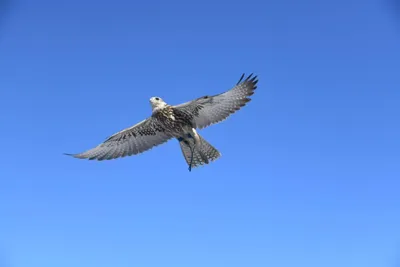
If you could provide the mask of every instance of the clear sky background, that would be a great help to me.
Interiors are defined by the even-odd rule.
[[[400,18],[395,1],[351,0],[335,1],[306,0],[236,1],[34,1],[3,1],[0,6],[0,102],[2,151],[0,158],[0,267],[242,267],[295,267],[400,267],[400,105]],[[152,111],[148,101],[151,96],[162,96],[168,103],[176,104],[208,94],[216,94],[232,88],[243,72],[259,75],[259,86],[249,105],[222,123],[201,131],[202,135],[223,154],[218,161],[189,173],[176,140],[137,156],[103,162],[78,160],[61,154],[80,152],[98,145],[108,136],[148,117]]]

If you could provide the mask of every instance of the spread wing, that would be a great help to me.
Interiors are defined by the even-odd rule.
[[[149,118],[144,120],[129,128],[127,128],[111,136],[101,144],[96,147],[84,152],[77,154],[66,154],[76,158],[94,160],[109,160],[141,153],[165,142],[173,136],[165,132],[164,128],[157,120],[152,117]]]
[[[173,107],[193,116],[193,123],[200,129],[222,121],[238,110],[251,100],[249,96],[253,95],[256,88],[257,88],[258,77],[251,74],[243,81],[244,75],[243,74],[235,87],[223,93],[212,96],[205,96]]]

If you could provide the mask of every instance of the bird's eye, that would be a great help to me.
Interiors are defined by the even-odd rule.
[[[157,101],[161,100],[157,97],[154,99]]]

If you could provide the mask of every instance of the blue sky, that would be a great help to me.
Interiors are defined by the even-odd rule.
[[[108,1],[21,1],[3,1],[0,24],[0,105],[3,152],[0,156],[0,267],[107,267],[111,266],[176,267],[270,266],[279,267],[387,267],[400,265],[400,163],[400,106],[400,31],[395,2],[362,0],[334,1],[303,0],[244,1]],[[189,173],[177,142],[173,141],[140,155],[113,161],[95,162],[74,159],[61,154],[80,152],[99,144],[108,136],[149,116],[151,111],[148,99],[158,95],[173,105],[208,94],[216,94],[232,88],[243,72],[259,75],[259,86],[250,104],[222,123],[201,131],[202,136],[222,152],[222,159]]]

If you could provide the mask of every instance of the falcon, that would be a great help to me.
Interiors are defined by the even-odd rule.
[[[151,97],[150,102],[152,109],[152,114],[146,119],[107,138],[104,142],[93,148],[81,153],[75,154],[65,154],[79,159],[100,160],[98,161],[115,159],[142,153],[168,141],[175,138],[179,143],[184,158],[189,167],[189,172],[195,167],[207,164],[217,159],[222,155],[219,151],[205,140],[196,130],[201,129],[220,122],[224,120],[247,104],[251,100],[249,97],[254,94],[258,81],[257,76],[249,75],[246,79],[244,73],[235,86],[229,90],[223,93],[211,96],[207,95],[182,104],[173,106],[168,104],[160,97]]]

